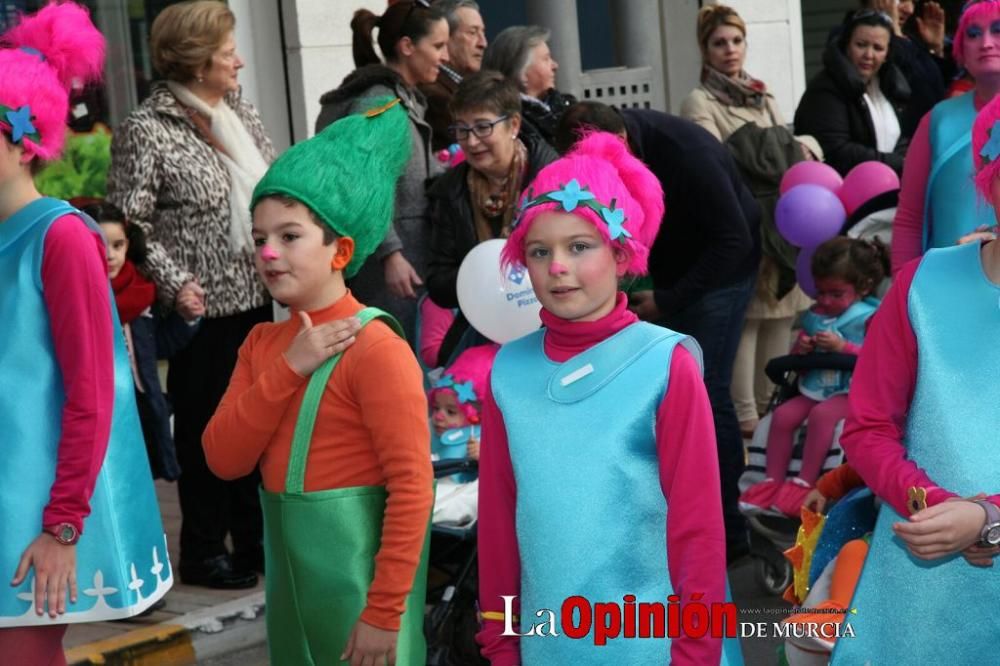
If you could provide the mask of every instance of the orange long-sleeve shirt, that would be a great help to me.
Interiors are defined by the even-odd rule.
[[[377,319],[363,328],[332,374],[319,407],[305,475],[305,491],[383,484],[388,492],[380,549],[375,558],[375,572],[361,619],[378,628],[397,630],[416,571],[433,503],[433,476],[430,459],[427,407],[420,368],[408,344]],[[292,438],[308,379],[296,373],[282,356],[301,327],[297,315],[287,322],[256,325],[241,347],[231,382],[202,439],[208,465],[216,475],[226,479],[242,477],[260,465],[264,488],[271,492],[284,492]],[[328,308],[308,314],[315,325],[352,316],[364,307],[349,293]]]

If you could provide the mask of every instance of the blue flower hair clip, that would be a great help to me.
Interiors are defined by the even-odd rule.
[[[0,120],[6,121],[10,125],[11,131],[11,139],[13,143],[18,144],[25,136],[36,143],[40,143],[41,137],[32,122],[32,117],[30,105],[24,105],[16,109],[0,104]]]
[[[463,404],[473,402],[477,400],[474,390],[473,382],[470,380],[460,383],[455,383],[452,388],[455,390],[458,401]]]
[[[432,388],[438,389],[443,388],[452,388],[455,384],[453,377],[450,375],[444,375],[436,380],[433,384]]]
[[[1000,125],[1000,118],[994,122],[992,127],[989,131],[989,139],[982,147],[980,151],[980,155],[983,159],[983,167],[995,160],[1000,154]]]
[[[535,196],[531,188],[523,200],[512,226],[514,229],[521,221],[526,211],[533,207],[548,203],[558,203],[564,212],[572,212],[579,207],[587,208],[597,213],[600,218],[608,227],[609,235],[612,240],[618,240],[623,246],[632,235],[623,225],[628,219],[625,215],[624,209],[616,209],[616,199],[611,200],[610,205],[606,205],[597,200],[596,195],[586,186],[581,186],[578,180],[574,178],[558,189]]]

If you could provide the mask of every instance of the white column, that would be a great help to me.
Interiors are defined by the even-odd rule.
[[[613,0],[611,8],[617,64],[627,67],[638,67],[649,66],[652,70],[652,108],[660,110],[666,109],[666,79],[664,73],[664,56],[662,35],[660,29],[662,18],[657,0]]]
[[[666,111],[677,114],[683,100],[699,83],[701,59],[696,33],[696,21],[700,2],[696,0],[668,0],[661,3],[662,11],[662,31],[664,42],[664,74],[666,81]]]
[[[276,149],[280,153],[291,144],[291,140],[282,46],[278,32],[279,20],[278,2],[274,0],[267,2],[244,0],[229,0],[229,5],[236,18],[235,36],[238,52],[246,64],[239,77],[244,97],[253,104],[258,111]]]
[[[559,65],[557,76],[557,89],[578,96],[583,95],[580,83],[581,65],[577,5],[576,0],[532,0],[527,3],[527,12],[528,22],[549,29],[551,33],[549,45],[553,55]]]

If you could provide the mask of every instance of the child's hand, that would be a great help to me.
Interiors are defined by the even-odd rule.
[[[798,337],[793,352],[795,353],[804,355],[812,352],[815,347],[815,339],[801,331]]]
[[[827,504],[827,499],[818,489],[814,488],[805,496],[802,506],[816,513],[821,513]]]
[[[469,458],[475,460],[479,460],[480,452],[480,444],[478,439],[474,437],[470,437],[467,447],[467,454]]]
[[[902,540],[913,555],[921,559],[932,560],[965,550],[978,542],[985,519],[983,508],[973,502],[962,499],[953,498],[940,504],[923,509],[912,515],[908,522],[893,523],[893,531]]]
[[[286,361],[295,372],[302,376],[309,376],[326,360],[349,347],[355,340],[355,336],[360,328],[360,321],[354,317],[330,322],[313,327],[309,314],[300,310],[299,315],[302,325],[300,330],[284,354]]]
[[[77,602],[77,594],[75,545],[65,545],[58,542],[52,534],[42,533],[26,548],[21,557],[11,585],[16,587],[22,583],[33,566],[35,573],[34,597],[36,614],[40,616],[44,614],[47,603],[49,617],[54,618],[66,612],[66,594],[68,590],[71,604]]]
[[[974,566],[985,567],[992,567],[994,558],[1000,553],[1000,546],[986,547],[974,545],[962,551],[962,555],[968,563]]]
[[[830,331],[819,331],[814,337],[815,346],[819,351],[836,352],[841,352],[845,346],[845,340],[837,334]]]
[[[184,283],[175,296],[175,308],[185,321],[190,321],[204,315],[204,300],[205,292],[195,279]]]
[[[343,661],[349,660],[351,666],[365,666],[377,664],[380,666],[386,664],[393,666],[396,662],[396,648],[398,636],[398,631],[385,630],[369,625],[359,619],[352,630],[343,654],[339,658]]]

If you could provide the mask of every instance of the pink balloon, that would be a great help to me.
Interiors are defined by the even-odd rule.
[[[859,164],[850,170],[844,179],[842,187],[837,193],[843,204],[848,216],[852,215],[859,207],[878,195],[901,188],[899,178],[892,168],[882,162],[874,161],[867,161]]]
[[[779,189],[780,195],[800,184],[811,184],[818,185],[836,193],[844,181],[835,169],[824,163],[816,161],[801,161],[790,167],[784,174],[780,183]]]

